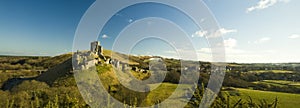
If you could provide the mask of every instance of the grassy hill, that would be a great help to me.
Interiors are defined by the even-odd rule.
[[[43,67],[51,68],[57,65],[59,65],[59,64],[64,62],[68,60],[72,57],[72,53],[68,53],[64,54],[56,56],[43,60],[40,64],[42,64],[45,66]]]
[[[177,87],[178,87],[177,84],[166,83],[163,83],[159,84],[149,84],[150,88],[155,90],[152,91],[148,93],[147,97],[142,104],[147,105],[154,105],[167,99],[171,96]],[[187,103],[183,100],[182,100],[186,92],[186,89],[188,86],[182,88],[178,88],[179,92],[179,94],[174,94],[174,97],[170,98],[169,103],[171,104],[167,107],[176,107],[177,104],[181,104],[185,105]],[[172,106],[173,105],[175,106]]]
[[[72,58],[70,58],[68,59],[62,63],[53,67],[54,68],[51,68],[47,71],[43,73],[36,78],[37,81],[45,82],[50,85],[52,85],[54,81],[60,78],[69,75],[72,70]]]
[[[111,58],[112,58],[125,62],[128,60],[129,60],[128,63],[128,64],[135,65],[139,65],[138,61],[134,61],[133,59],[131,59],[130,60],[128,55],[115,52],[114,52],[110,50],[104,50],[103,55],[104,53],[104,56]],[[138,57],[130,56],[130,58],[135,57],[133,58],[137,58]]]
[[[13,98],[8,99],[21,101],[22,102],[20,98],[24,97],[23,94],[27,96],[25,100],[29,105],[32,100],[28,100],[31,92],[36,92],[35,89],[39,87],[39,96],[38,97],[42,99],[43,105],[47,105],[47,101],[55,103],[56,95],[64,95],[58,98],[62,99],[59,104],[68,106],[69,103],[64,103],[64,101],[69,102],[67,94],[71,93],[72,98],[75,98],[70,102],[76,104],[77,100],[80,100],[81,105],[85,106],[84,102],[81,97],[79,92],[77,89],[77,85],[72,73],[74,72],[72,69],[72,53],[70,53],[52,57],[0,57],[0,67],[6,67],[7,65],[11,65],[10,70],[0,70],[0,85],[9,78],[22,79],[22,82],[20,82],[10,91],[4,92],[0,91],[0,94],[5,94],[5,96],[10,97],[10,92],[12,92]],[[276,97],[278,97],[279,101],[278,107],[294,107],[298,105],[297,102],[300,95],[294,94],[276,92],[258,91],[259,90],[266,90],[274,91],[279,89],[282,92],[286,92],[290,89],[295,90],[299,90],[290,87],[300,88],[299,83],[295,83],[293,79],[297,82],[299,74],[297,71],[293,71],[288,69],[284,70],[265,70],[264,64],[259,64],[259,67],[263,70],[255,70],[257,65],[245,64],[228,64],[232,67],[242,67],[242,69],[236,68],[236,71],[229,72],[226,74],[224,84],[229,87],[248,88],[259,89],[257,90],[243,89],[228,90],[223,92],[224,93],[230,94],[231,103],[238,102],[241,97],[246,104],[250,96],[256,104],[260,104],[261,100],[264,99],[268,102],[273,102]],[[157,86],[159,87],[148,93],[139,93],[122,86],[119,80],[118,81],[111,65],[101,64],[96,67],[97,71],[95,76],[99,77],[104,85],[106,90],[119,100],[135,106],[137,102],[142,106],[147,106],[156,104],[170,97],[177,87],[176,81],[178,81],[181,74],[181,67],[180,60],[163,58],[169,71],[164,81],[161,85],[157,84],[150,84],[146,87],[154,88]],[[129,57],[128,63],[132,66],[136,66],[140,69],[147,69],[150,56],[136,56],[123,54],[104,49],[104,56],[107,58],[113,58],[124,62]],[[132,70],[129,72],[116,72],[125,77],[122,79],[131,84],[131,80],[128,79],[132,75],[138,79],[143,80],[148,78],[150,74]],[[201,62],[201,68],[200,82],[206,84],[209,78],[210,63],[205,63]],[[186,92],[187,88],[179,88],[180,93],[171,98],[170,102],[181,104],[185,104],[185,100],[182,100]],[[218,98],[214,105],[226,105],[227,100],[222,100],[222,98]],[[195,61],[187,62],[190,67],[200,62]],[[47,71],[38,76],[38,72],[33,72],[31,71],[44,70]],[[252,66],[252,70],[248,70],[244,67],[248,67]],[[90,73],[81,77],[91,77]],[[24,80],[30,76],[35,79]],[[290,91],[293,93],[297,93],[299,91]],[[18,103],[13,104],[16,106],[21,105]],[[270,67],[274,65],[265,64]],[[175,103],[174,106],[167,106],[170,107],[176,107]],[[3,103],[0,102],[0,105],[4,105]],[[71,90],[76,89],[76,92]],[[94,84],[96,82],[89,82]],[[282,79],[288,79],[288,81]],[[76,99],[77,96],[80,99]]]
[[[8,69],[15,69],[13,70],[5,70],[6,74],[1,76],[0,82],[0,86],[2,86],[5,81],[12,78],[18,78],[25,75],[21,73],[26,73],[26,77],[33,77],[37,76],[35,79],[38,81],[45,82],[50,85],[52,85],[56,80],[69,76],[72,71],[72,53],[66,53],[68,54],[64,54],[52,57],[25,57],[5,56],[1,56],[0,59],[0,65],[1,74],[3,70],[1,68],[6,69],[8,66]],[[114,59],[117,59],[121,61],[125,61],[128,57],[127,55],[115,52],[113,52],[109,50],[104,50],[104,54],[107,58],[111,58],[113,56]],[[129,55],[130,59],[128,63],[131,65],[136,65],[143,64],[143,60],[142,62],[139,57],[131,56],[130,57]],[[33,74],[31,74],[34,71],[46,71],[39,75],[37,74],[40,72],[36,72]]]

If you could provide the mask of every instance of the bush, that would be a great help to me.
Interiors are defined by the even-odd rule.
[[[26,91],[30,92],[31,91],[46,90],[50,88],[46,83],[33,80],[29,81],[25,81],[18,85],[12,88],[12,93],[18,93],[16,92]]]

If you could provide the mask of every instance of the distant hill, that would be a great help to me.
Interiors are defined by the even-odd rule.
[[[32,72],[39,71],[46,71],[37,77],[31,76],[25,78],[21,78],[17,77],[11,78],[5,82],[3,84],[1,88],[4,90],[9,90],[18,85],[27,80],[36,80],[48,83],[50,85],[57,79],[68,74],[72,68],[72,53],[67,53],[69,54],[65,54],[53,57],[41,57],[13,56],[8,56],[6,57],[2,56],[3,59],[0,60],[0,63],[4,62],[7,64],[2,66],[7,68],[8,66],[12,69],[17,69],[22,70],[26,69]],[[31,66],[31,69],[30,67],[29,69],[27,65]],[[18,67],[15,66],[16,63]],[[14,70],[17,71],[19,70]]]
[[[70,59],[71,57],[72,59],[72,53],[68,53],[64,54],[52,57],[45,60],[40,63],[46,67],[50,68],[60,64],[61,63],[62,63]]]

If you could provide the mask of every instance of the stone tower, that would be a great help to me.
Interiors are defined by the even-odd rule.
[[[91,47],[90,51],[94,52],[97,56],[98,55],[100,43],[99,41],[93,41],[95,42],[91,42]]]
[[[106,59],[103,54],[103,48],[100,43],[99,41],[93,41],[95,42],[91,42],[91,50],[90,51],[97,55],[98,55],[99,58],[106,60]]]

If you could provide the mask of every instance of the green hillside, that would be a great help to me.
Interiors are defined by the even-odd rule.
[[[263,99],[267,101],[268,102],[273,102],[276,97],[277,97],[279,101],[278,104],[278,108],[299,108],[300,104],[300,94],[283,93],[279,92],[273,92],[265,91],[255,90],[245,89],[237,88],[236,91],[225,91],[229,94],[234,94],[231,92],[236,92],[234,93],[239,95],[229,97],[234,101],[236,101],[240,99],[243,99],[243,101],[249,101],[249,96],[251,97],[254,103],[259,103],[264,100]]]

